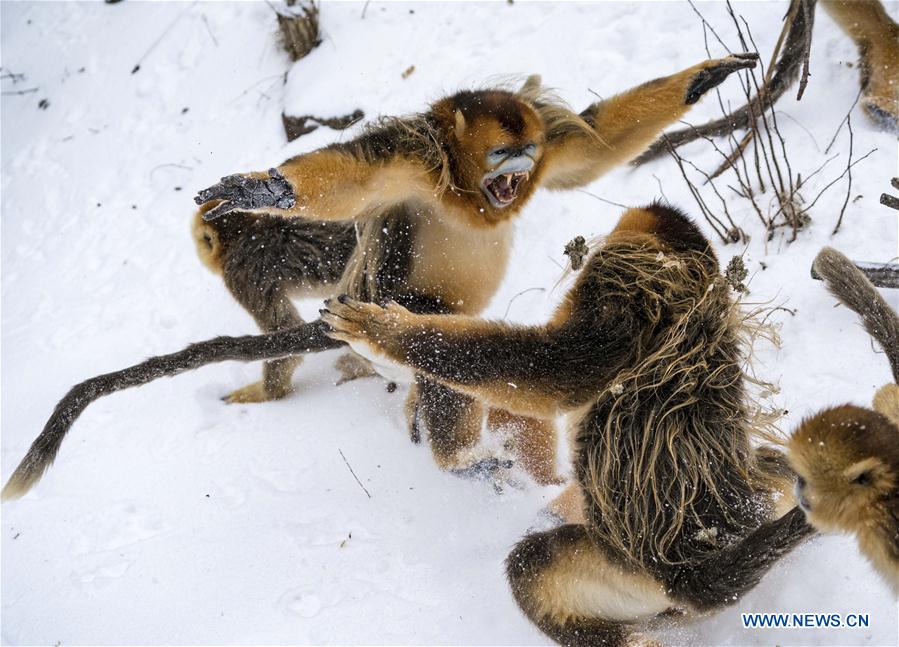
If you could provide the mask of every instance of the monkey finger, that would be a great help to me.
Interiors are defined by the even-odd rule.
[[[349,333],[360,334],[364,332],[359,325],[359,321],[354,317],[352,312],[348,312],[337,307],[332,306],[332,308],[320,310],[320,316],[322,321],[330,327],[333,331],[337,331]]]
[[[389,300],[382,309],[386,312],[389,312],[393,314],[398,314],[409,313],[408,309],[398,303],[394,300]]]
[[[235,197],[236,189],[242,186],[240,183],[242,176],[238,175],[229,175],[221,178],[220,182],[198,192],[194,199],[197,204],[201,205],[213,199],[231,199]]]
[[[227,200],[202,214],[203,221],[210,221],[233,211],[238,207],[231,202]]]
[[[729,58],[732,58],[745,61],[749,63],[746,67],[755,67],[756,62],[760,60],[760,55],[756,52],[738,52],[730,55]]]
[[[376,304],[360,301],[353,299],[346,294],[342,294],[337,297],[337,303],[345,309],[351,311],[362,314],[367,313],[373,315],[381,311],[383,309]]]

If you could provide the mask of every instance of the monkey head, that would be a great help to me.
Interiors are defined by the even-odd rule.
[[[448,131],[448,151],[454,184],[467,198],[488,223],[500,222],[516,212],[524,204],[536,185],[544,149],[545,131],[543,121],[534,108],[513,92],[501,90],[463,91],[445,99],[434,107]]]
[[[823,411],[803,421],[790,439],[788,445],[790,463],[797,474],[796,496],[810,523],[823,531],[858,531],[875,521],[883,512],[883,503],[899,495],[899,429],[884,416],[869,409],[848,405],[844,405]]]

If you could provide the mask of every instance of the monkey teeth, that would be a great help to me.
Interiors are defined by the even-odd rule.
[[[522,182],[528,180],[530,173],[527,171],[517,171],[519,172],[506,173],[500,174],[485,180],[484,187],[489,197],[493,197],[494,206],[505,206],[513,202],[517,196],[519,188]]]

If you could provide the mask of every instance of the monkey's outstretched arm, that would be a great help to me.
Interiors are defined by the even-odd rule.
[[[414,199],[425,202],[435,199],[437,181],[433,179],[424,163],[414,157],[381,151],[368,151],[361,146],[346,145],[326,148],[292,158],[267,173],[252,173],[226,176],[218,183],[198,193],[194,201],[201,205],[214,200],[222,202],[204,213],[204,219],[211,220],[232,211],[326,220],[349,220],[382,211],[387,206]]]
[[[231,360],[244,362],[279,358],[298,353],[321,351],[343,345],[325,335],[325,328],[319,320],[293,328],[263,335],[234,337],[223,336],[193,344],[181,351],[167,355],[154,357],[128,368],[89,379],[73,387],[57,405],[42,431],[4,487],[0,496],[3,501],[23,496],[37,483],[56,457],[64,437],[75,421],[91,402],[111,393],[147,383],[161,377],[170,377],[212,363]]]
[[[572,188],[589,183],[611,169],[629,161],[645,150],[657,137],[662,130],[683,116],[704,94],[718,85],[734,72],[755,67],[759,56],[754,53],[729,55],[725,58],[705,61],[670,76],[653,80],[588,107],[579,116],[592,128],[593,136],[588,136],[584,129],[576,129],[564,120],[551,122],[547,138],[544,183],[550,189]]]
[[[774,564],[816,532],[809,524],[800,508],[795,507],[782,517],[763,524],[741,541],[715,552],[698,566],[685,568],[674,573],[666,582],[669,594],[692,605],[699,610],[713,609],[734,602],[755,586]]]
[[[614,373],[619,364],[615,359],[625,345],[617,334],[604,337],[592,327],[590,336],[579,334],[574,327],[552,325],[531,327],[517,326],[454,315],[416,315],[394,303],[385,307],[356,301],[344,296],[328,300],[321,318],[333,328],[332,337],[348,342],[352,348],[375,363],[405,364],[451,387],[509,411],[525,415],[549,417],[580,404],[596,394]]]

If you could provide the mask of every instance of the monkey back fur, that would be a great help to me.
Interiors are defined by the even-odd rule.
[[[606,243],[586,271],[605,296],[617,295],[636,304],[645,331],[632,341],[631,359],[585,415],[576,438],[577,474],[585,492],[593,537],[632,562],[648,567],[688,563],[745,535],[769,515],[766,490],[752,450],[753,439],[771,435],[770,418],[750,409],[744,384],[745,344],[754,332],[752,319],[743,314],[717,270],[717,262],[707,254],[679,254],[669,257],[657,250],[627,241]]]

